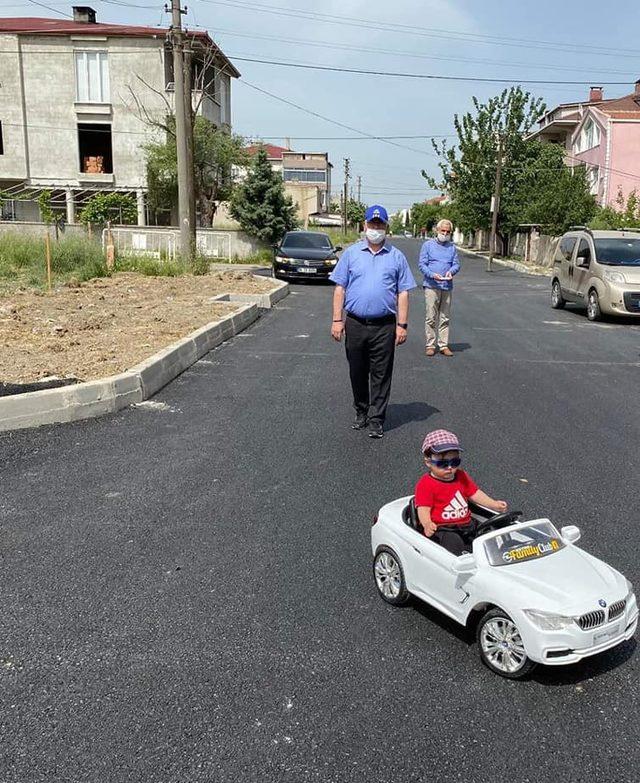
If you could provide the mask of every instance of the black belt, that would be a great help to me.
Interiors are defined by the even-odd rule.
[[[352,319],[364,325],[377,325],[392,324],[396,322],[396,316],[392,314],[375,318],[363,318],[347,311],[347,317]]]

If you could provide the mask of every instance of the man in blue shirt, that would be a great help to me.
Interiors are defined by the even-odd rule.
[[[419,268],[424,277],[423,283],[426,308],[425,328],[426,338],[426,356],[434,356],[437,348],[442,354],[448,357],[454,356],[448,345],[453,278],[460,268],[456,247],[451,239],[453,225],[449,220],[443,219],[436,224],[437,239],[429,239],[422,245],[419,261]]]
[[[335,340],[340,341],[344,332],[356,418],[352,427],[358,431],[369,425],[369,437],[381,439],[391,385],[395,346],[405,342],[408,324],[408,290],[417,287],[405,257],[396,247],[386,243],[388,215],[384,207],[375,204],[367,209],[365,215],[365,238],[345,249],[330,278],[335,284],[331,333]]]

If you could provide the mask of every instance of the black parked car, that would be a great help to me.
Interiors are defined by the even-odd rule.
[[[289,278],[326,279],[333,270],[337,262],[337,252],[341,250],[340,246],[334,247],[328,235],[321,232],[301,231],[292,231],[285,234],[280,243],[274,248],[273,275],[277,278]]]

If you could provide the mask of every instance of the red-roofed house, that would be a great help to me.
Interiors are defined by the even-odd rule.
[[[539,123],[540,128],[528,138],[562,144],[566,151],[566,162],[568,166],[586,165],[592,192],[599,204],[615,206],[619,192],[626,198],[634,190],[640,191],[640,79],[635,84],[633,93],[615,99],[604,99],[602,88],[592,87],[587,101],[560,105],[545,114]]]
[[[137,194],[139,224],[145,223],[146,164],[144,146],[163,132],[145,123],[143,115],[164,120],[173,105],[173,62],[165,28],[98,23],[91,7],[73,7],[73,19],[21,18],[0,18],[0,186],[3,217],[19,220],[40,220],[36,202],[19,198],[43,190],[52,190],[54,206],[66,206],[67,222],[75,222],[77,209],[96,191]],[[219,127],[231,127],[231,80],[240,74],[206,33],[187,31],[192,44],[195,73],[206,62],[204,77],[198,82],[205,95],[194,90],[194,101],[199,101],[199,112]]]
[[[333,166],[328,159],[328,153],[303,153],[294,151],[288,148],[266,143],[256,143],[246,149],[251,156],[261,149],[265,150],[273,170],[281,174],[283,179],[285,192],[298,207],[298,217],[306,226],[320,216],[325,216],[329,211],[331,187],[331,174]]]

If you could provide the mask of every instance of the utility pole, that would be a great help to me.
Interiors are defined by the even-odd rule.
[[[494,192],[492,199],[492,221],[490,239],[489,257],[487,263],[487,272],[491,272],[493,258],[496,248],[497,229],[500,204],[502,167],[502,135],[498,135],[497,163]]]
[[[350,158],[344,158],[344,178],[343,201],[343,234],[346,235],[348,224],[347,213],[349,180],[350,176]]]
[[[361,193],[362,179],[360,175],[358,175],[357,180],[357,199],[358,203],[361,203]]]
[[[193,125],[194,121],[192,95],[193,84],[192,79],[192,58],[193,52],[190,42],[186,39],[183,46],[183,60],[185,119],[185,131],[187,151],[186,176],[187,181],[189,226],[189,258],[194,258],[196,245],[196,209],[194,163],[194,146]]]
[[[180,230],[180,252],[183,260],[191,260],[191,232],[189,212],[188,152],[185,108],[183,34],[181,23],[181,16],[184,12],[180,6],[180,0],[171,0],[172,21],[171,38],[173,54],[176,146],[177,152],[178,197],[179,226]]]

